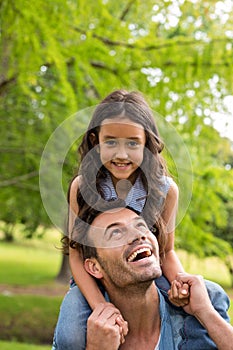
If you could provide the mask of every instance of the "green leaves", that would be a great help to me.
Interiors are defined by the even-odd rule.
[[[192,251],[200,255],[226,255],[230,250],[224,239],[232,244],[232,235],[233,188],[232,179],[233,154],[231,141],[221,138],[214,128],[212,118],[213,112],[224,112],[223,97],[232,94],[232,33],[233,11],[232,6],[219,6],[225,2],[197,1],[145,1],[130,0],[126,2],[104,1],[71,1],[58,0],[52,1],[39,0],[35,2],[2,0],[0,6],[1,15],[0,108],[1,125],[0,132],[0,143],[1,171],[0,175],[1,201],[6,204],[1,209],[1,220],[12,223],[23,222],[32,232],[38,224],[51,225],[40,199],[38,174],[41,156],[48,139],[59,125],[76,112],[96,104],[111,91],[118,88],[141,91],[147,99],[154,111],[159,113],[160,117],[155,116],[165,142],[168,166],[180,188],[180,203],[181,213],[177,230],[177,244],[188,251]],[[76,164],[76,149],[79,137],[89,118],[88,112],[84,119],[79,114],[75,123],[66,130],[67,135],[77,133],[77,140],[71,146],[62,166],[64,197]],[[59,159],[59,150],[64,146],[61,136],[53,159]],[[191,166],[188,160],[187,152],[191,160]]]

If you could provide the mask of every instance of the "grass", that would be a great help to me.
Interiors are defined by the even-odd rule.
[[[14,244],[0,242],[0,263],[1,267],[0,272],[0,283],[5,284],[21,285],[25,286],[30,285],[38,285],[50,283],[54,278],[58,272],[61,261],[61,252],[55,247],[59,247],[59,242],[60,236],[58,232],[49,230],[43,239],[23,240],[24,241],[18,239]]]
[[[216,282],[220,284],[223,288],[228,289],[231,287],[231,281],[230,276],[225,264],[218,258],[214,257],[203,259],[197,259],[197,257],[191,254],[189,254],[183,251],[178,251],[179,257],[186,271],[190,273],[203,275],[205,279],[209,279]]]
[[[10,349],[25,350],[35,349],[36,350],[44,350],[51,349],[51,345],[39,347],[33,344],[51,344],[53,335],[54,328],[56,323],[62,296],[58,297],[31,295],[21,295],[6,293],[0,296],[0,338],[6,342],[0,343],[0,348],[6,350]],[[61,261],[61,252],[55,247],[59,247],[60,235],[58,231],[48,231],[43,239],[22,240],[19,234],[15,243],[6,243],[0,242],[0,284],[14,286],[35,287],[44,286],[53,288],[55,284],[55,278],[58,272]],[[11,341],[24,342],[29,344],[16,344]],[[9,344],[6,340],[10,340]]]
[[[25,344],[17,342],[11,341],[13,342],[1,341],[0,342],[0,349],[3,350],[51,350],[51,346],[47,346],[31,344]]]
[[[28,246],[18,245],[9,245],[0,243],[0,263],[1,267],[0,274],[0,283],[12,284],[17,285],[38,285],[49,283],[54,277],[58,271],[61,257],[54,247],[54,251],[48,249],[44,250]]]
[[[16,295],[10,296],[0,295],[0,307],[1,311],[0,330],[1,338],[4,340],[13,339],[21,342],[50,344],[52,341],[54,328],[57,320],[57,317],[62,297],[52,297],[29,295]]]
[[[1,350],[46,350],[51,349],[51,345],[38,345],[41,344],[51,344],[54,330],[61,301],[63,296],[57,297],[47,296],[7,294],[0,294],[0,346]],[[54,286],[54,281],[60,266],[61,260],[61,253],[55,246],[59,246],[60,234],[56,231],[48,231],[43,239],[23,240],[18,237],[15,243],[6,243],[0,242],[0,284],[8,284],[12,286],[24,286],[29,287],[34,286]],[[230,287],[230,278],[227,270],[222,262],[215,258],[200,260],[193,256],[184,252],[177,252],[186,270],[191,273],[202,274],[206,279],[210,279],[222,285],[233,300],[233,291]],[[231,302],[230,312],[231,320],[233,320],[233,305]]]
[[[231,300],[231,303],[229,311],[229,315],[231,320],[231,324],[233,325],[233,289],[231,286],[231,279],[228,271],[224,263],[219,259],[215,257],[208,258],[204,259],[197,259],[197,257],[191,254],[189,254],[183,251],[178,251],[178,255],[186,271],[190,273],[202,275],[205,279],[211,280],[221,285],[229,296]]]

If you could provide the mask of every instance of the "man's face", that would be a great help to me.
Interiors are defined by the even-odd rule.
[[[111,283],[120,288],[140,282],[150,281],[162,275],[159,260],[159,249],[157,240],[148,228],[143,218],[142,218],[132,211],[126,208],[122,208],[105,212],[99,215],[93,222],[89,234],[93,242],[97,246],[98,258],[98,262],[101,267],[104,283]],[[100,231],[102,234],[102,245],[106,248],[99,248]],[[97,229],[99,234],[95,235]]]

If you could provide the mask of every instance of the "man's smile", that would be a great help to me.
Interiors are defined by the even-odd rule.
[[[148,247],[141,247],[143,248],[139,248],[132,253],[127,257],[127,262],[133,262],[147,258],[151,256],[152,254],[152,252],[150,248]]]

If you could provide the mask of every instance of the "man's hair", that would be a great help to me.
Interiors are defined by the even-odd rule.
[[[93,243],[91,238],[88,234],[90,227],[97,216],[106,211],[119,208],[125,208],[114,201],[113,202],[109,202],[107,206],[101,208],[101,210],[98,210],[92,207],[87,208],[82,214],[82,215],[76,218],[74,226],[71,234],[71,238],[63,238],[63,252],[67,254],[68,252],[68,248],[70,247],[79,251],[83,259],[84,260],[92,257],[97,258],[98,256],[97,250]],[[156,237],[158,241],[160,252],[160,256],[163,256],[166,243],[166,236],[162,222],[163,221],[157,220],[161,224],[156,226],[149,228]],[[131,210],[135,212],[132,208],[127,208]],[[141,215],[142,219],[144,217]]]

